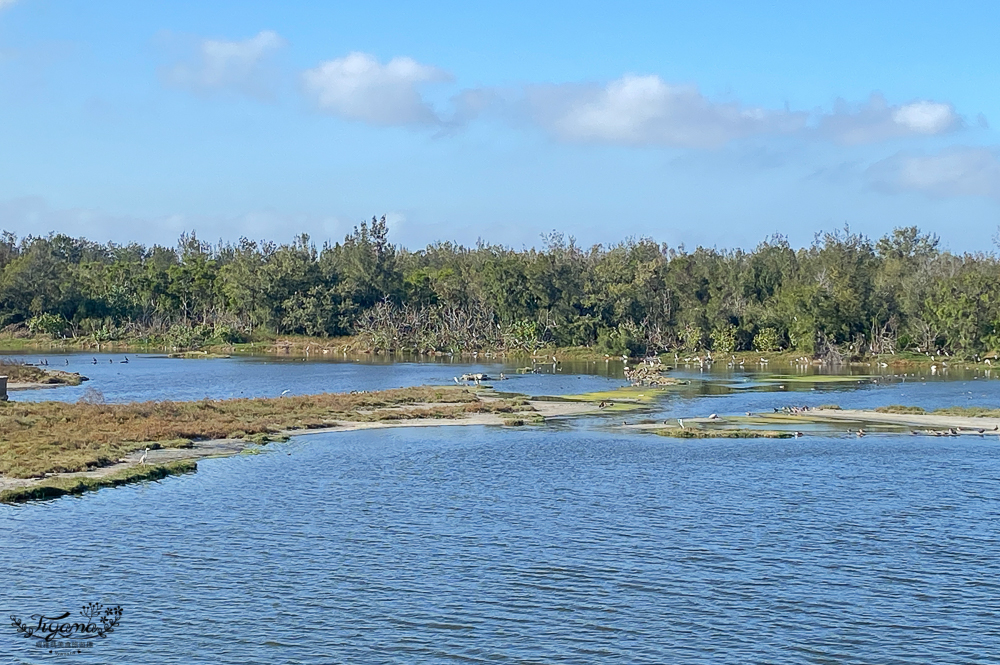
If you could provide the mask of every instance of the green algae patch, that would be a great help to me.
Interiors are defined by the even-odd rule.
[[[670,390],[666,388],[638,387],[634,386],[610,390],[545,398],[554,401],[592,402],[597,404],[604,403],[604,409],[614,411],[630,410],[653,402],[660,396],[670,394]]]
[[[67,495],[76,495],[106,487],[114,487],[137,482],[157,480],[170,476],[193,472],[197,469],[197,464],[189,459],[165,464],[132,467],[104,475],[67,478],[53,478],[26,487],[9,489],[0,492],[0,503],[22,503],[31,501],[52,499]]]

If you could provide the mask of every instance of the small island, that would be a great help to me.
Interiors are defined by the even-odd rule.
[[[63,386],[76,386],[90,379],[77,373],[51,369],[28,364],[19,361],[3,360],[0,364],[0,398],[5,400],[7,391],[12,391],[62,387]]]
[[[77,493],[196,470],[195,459],[237,454],[293,435],[374,428],[455,425],[492,425],[513,427],[542,422],[546,418],[579,415],[597,411],[594,404],[566,401],[535,401],[523,396],[501,395],[484,386],[478,390],[456,386],[424,386],[373,392],[361,392],[185,402],[149,402],[120,404],[37,402],[9,402],[0,407],[0,502],[13,503]]]

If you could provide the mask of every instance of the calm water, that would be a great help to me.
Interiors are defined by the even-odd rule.
[[[0,609],[4,615],[70,611],[95,600],[125,608],[120,628],[88,653],[57,657],[32,648],[9,627],[0,631],[1,662],[155,663],[994,663],[1000,650],[1000,497],[1000,442],[995,438],[811,437],[795,440],[677,440],[605,431],[596,419],[572,425],[513,430],[461,427],[309,435],[269,446],[263,454],[202,461],[196,474],[32,505],[0,508]],[[447,382],[465,366],[149,360],[93,373],[95,387],[114,400],[164,395],[227,397],[238,390],[270,395],[294,382],[301,390],[389,387],[430,381]],[[962,402],[1000,406],[1000,381],[969,377],[965,380],[824,385],[821,390],[727,391],[699,384],[657,406],[657,414],[738,413],[788,404],[837,402],[846,407],[899,402],[938,407]],[[575,392],[621,385],[613,376],[536,375],[511,381],[512,389],[538,393]]]

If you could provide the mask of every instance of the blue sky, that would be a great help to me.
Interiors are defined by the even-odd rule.
[[[998,81],[1000,5],[990,3],[866,2],[671,3],[511,2],[484,7],[476,3],[154,2],[0,0],[0,227],[22,235],[56,231],[102,240],[173,244],[181,231],[195,230],[206,239],[266,238],[285,241],[304,231],[318,241],[339,239],[366,216],[388,214],[394,240],[414,249],[437,240],[535,245],[544,231],[559,230],[587,245],[642,235],[685,246],[750,247],[774,232],[806,245],[816,232],[845,226],[877,238],[895,226],[917,224],[957,251],[990,250],[1000,217],[1000,105]]]

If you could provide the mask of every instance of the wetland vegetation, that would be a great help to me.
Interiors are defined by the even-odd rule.
[[[479,414],[490,414],[530,423],[535,412],[525,399],[482,396],[459,386],[405,388],[371,393],[326,394],[270,398],[105,404],[93,399],[72,404],[56,402],[10,402],[0,406],[0,475],[16,478],[39,477],[50,473],[80,472],[105,467],[144,447],[190,447],[195,440],[240,439],[258,443],[288,431],[328,428],[342,422],[359,423],[421,419],[459,419]]]

